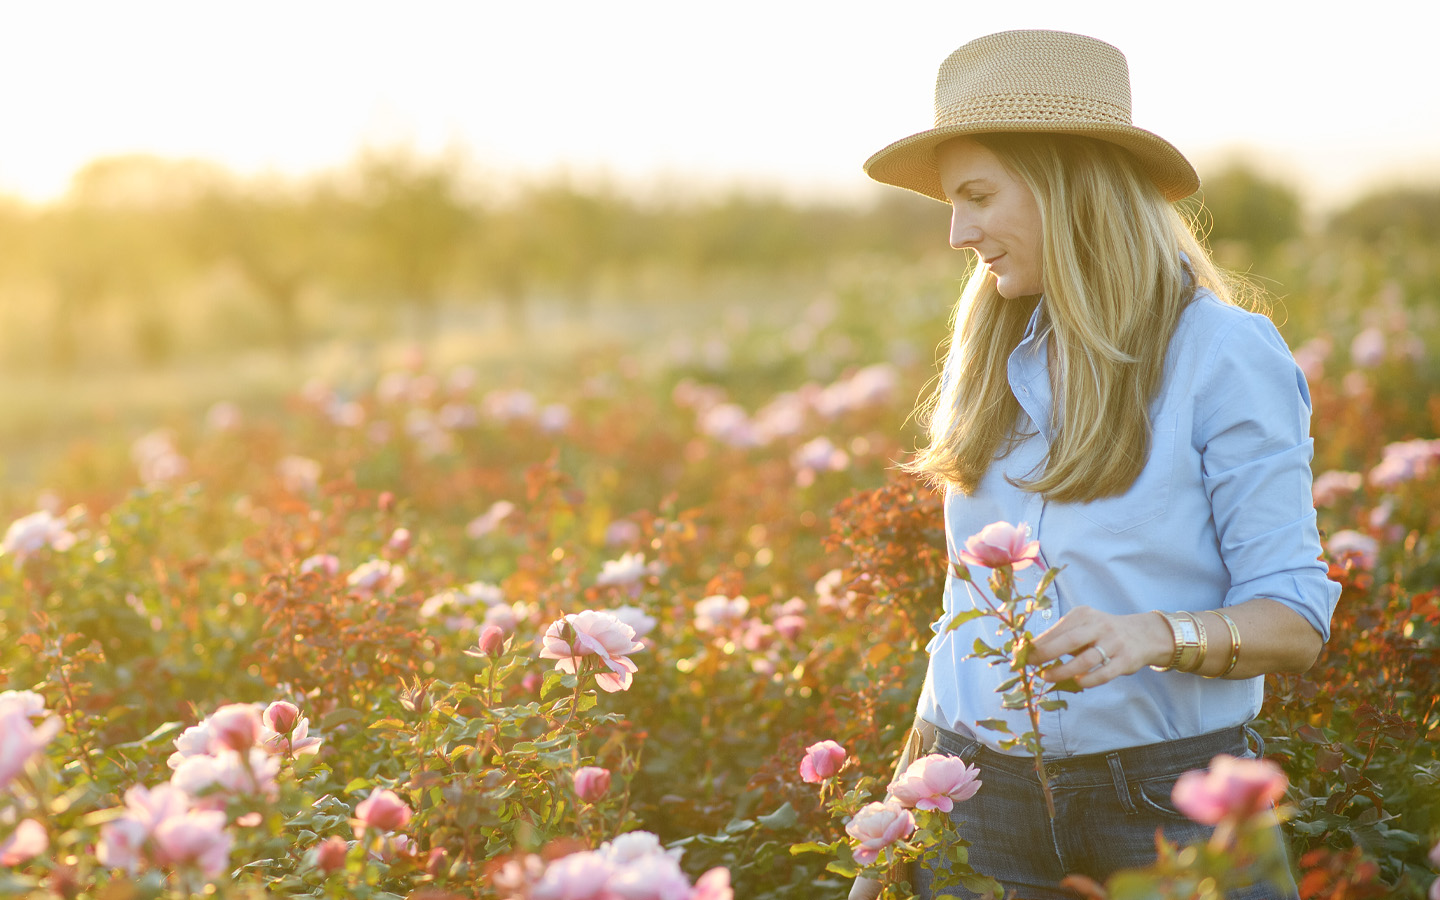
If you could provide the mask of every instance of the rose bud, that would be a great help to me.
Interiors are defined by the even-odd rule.
[[[505,640],[505,632],[499,625],[489,624],[482,628],[478,642],[479,649],[485,654],[492,657],[498,657],[503,653]]]
[[[609,790],[611,779],[611,772],[605,768],[593,766],[587,766],[579,769],[573,774],[574,788],[577,795],[581,800],[590,803],[594,803],[600,800]]]
[[[300,712],[297,706],[287,701],[274,701],[267,707],[262,716],[263,723],[279,734],[287,734],[293,730],[300,716]]]

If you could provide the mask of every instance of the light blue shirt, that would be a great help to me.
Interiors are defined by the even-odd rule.
[[[1075,606],[1086,605],[1114,614],[1212,610],[1265,596],[1295,609],[1325,638],[1341,586],[1327,579],[1311,496],[1310,395],[1303,375],[1270,319],[1226,304],[1203,290],[1183,313],[1170,345],[1162,387],[1152,410],[1153,436],[1147,464],[1127,493],[1087,503],[1060,503],[1014,487],[1004,479],[1033,478],[1043,463],[1051,434],[1052,397],[1047,367],[1048,329],[1040,327],[1042,303],[1008,362],[1008,382],[1022,408],[1019,433],[1036,432],[989,468],[973,496],[951,489],[945,503],[947,546],[953,564],[966,539],[994,521],[1028,524],[1046,565],[1063,567],[1052,585],[1053,609],[1035,619],[1038,634]],[[1144,669],[1077,694],[1062,694],[1069,707],[1041,715],[1045,753],[1060,756],[1099,752],[1197,735],[1250,721],[1260,710],[1264,679],[1226,680]],[[1002,710],[996,686],[1009,676],[1008,667],[966,658],[978,637],[999,647],[994,620],[983,616],[947,632],[953,614],[977,606],[976,587],[950,576],[946,583],[918,713],[931,722],[972,736],[993,748],[1004,735],[976,726],[978,719],[1004,718],[1015,735],[1031,729],[1026,712]],[[1019,590],[1031,592],[1042,571],[1035,566],[1015,572]],[[976,585],[987,584],[988,569],[970,567]]]

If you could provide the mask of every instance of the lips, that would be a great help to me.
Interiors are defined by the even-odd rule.
[[[993,266],[994,263],[1006,255],[1002,253],[992,258],[983,259],[984,264],[988,267],[989,266]]]

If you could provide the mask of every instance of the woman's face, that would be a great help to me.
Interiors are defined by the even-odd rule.
[[[942,189],[952,205],[950,244],[957,249],[973,249],[996,277],[999,294],[1008,300],[1042,293],[1042,224],[1039,208],[1029,187],[1010,174],[991,151],[972,139],[961,137],[943,143],[936,149]]]

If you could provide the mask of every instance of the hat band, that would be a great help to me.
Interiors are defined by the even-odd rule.
[[[1062,95],[1006,93],[966,98],[965,102],[936,109],[935,128],[1003,121],[1034,123],[1102,124],[1131,126],[1130,111],[1111,104],[1093,99]]]

